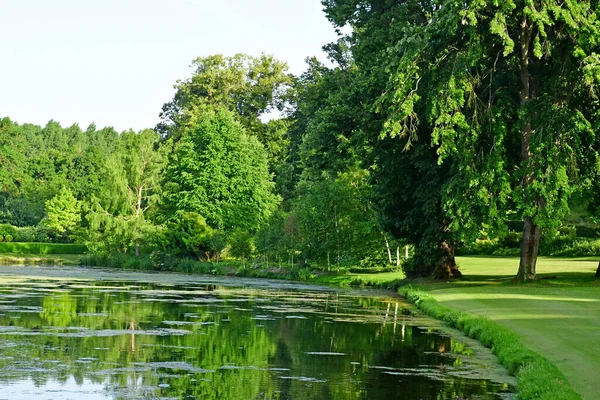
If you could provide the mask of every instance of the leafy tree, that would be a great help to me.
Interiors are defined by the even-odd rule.
[[[164,167],[166,157],[164,151],[166,147],[160,147],[158,134],[150,130],[145,130],[139,133],[131,131],[123,133],[120,138],[122,161],[127,184],[127,195],[128,213],[130,217],[130,224],[133,230],[132,235],[135,246],[135,255],[140,256],[140,243],[144,236],[152,230],[152,223],[147,217],[146,212],[153,209],[159,200],[160,190],[160,177]]]
[[[177,247],[182,249],[200,259],[206,257],[210,262],[211,241],[214,235],[214,231],[211,227],[207,225],[206,220],[200,214],[192,212],[183,212],[175,222],[167,226],[172,230],[171,234]]]
[[[505,218],[509,198],[525,222],[520,267],[517,277],[522,280],[535,279],[535,266],[541,228],[555,226],[566,213],[571,190],[583,178],[584,152],[594,148],[593,128],[596,124],[597,99],[594,93],[598,68],[597,45],[598,24],[595,12],[588,2],[545,2],[461,3],[451,0],[438,4],[392,4],[387,1],[329,0],[324,3],[331,19],[338,25],[351,24],[355,30],[352,38],[353,52],[359,66],[375,66],[385,80],[374,108],[385,118],[384,134],[404,142],[404,148],[430,146],[437,156],[437,165],[444,165],[449,172],[441,183],[441,209],[450,235],[459,240],[476,233],[481,222],[500,222]]]
[[[148,215],[153,213],[160,194],[160,178],[166,158],[164,151],[166,147],[160,146],[160,138],[155,132],[148,130],[137,133],[130,131],[118,136],[113,152],[106,157],[94,151],[88,154],[92,157],[97,157],[98,163],[92,162],[91,165],[95,167],[86,171],[100,184],[103,190],[86,200],[86,227],[82,233],[89,248],[94,251],[127,251],[134,248],[136,256],[140,255],[143,242],[150,242],[149,236],[154,233],[155,227]],[[108,147],[108,142],[99,144]]]
[[[45,207],[47,215],[47,218],[43,220],[43,225],[57,233],[63,237],[68,237],[80,223],[81,219],[81,203],[75,198],[70,190],[63,187],[56,196],[46,202]]]
[[[0,167],[0,192],[4,192],[9,193],[17,190],[26,178],[25,169],[26,159],[24,155],[25,142],[25,138],[20,127],[8,118],[2,118],[0,121]]]
[[[230,251],[233,256],[242,258],[243,266],[245,268],[245,262],[246,258],[250,257],[254,251],[255,248],[252,240],[252,236],[246,231],[236,231],[231,235],[230,244]]]
[[[195,212],[205,217],[209,225],[228,234],[237,230],[254,231],[266,222],[278,203],[278,198],[273,192],[274,184],[268,170],[266,155],[263,147],[256,138],[247,136],[241,124],[235,121],[233,113],[226,110],[205,112],[194,127],[184,130],[181,140],[176,144],[165,171],[164,184],[163,216],[168,220],[172,219],[180,212]]]
[[[335,179],[330,178],[317,181],[302,181],[298,189],[300,193],[296,201],[296,211],[303,241],[303,250],[307,258],[326,260],[329,269],[332,264],[337,264],[338,268],[342,259],[360,259],[371,252],[373,247],[384,244],[373,215],[368,208],[368,204],[361,203],[363,199],[360,193],[360,177],[350,174],[345,174]]]
[[[200,57],[193,61],[194,72],[191,78],[179,82],[175,85],[176,93],[174,98],[163,106],[160,123],[156,129],[164,136],[174,136],[178,139],[184,128],[192,127],[206,111],[226,108],[236,115],[250,134],[261,131],[263,124],[258,117],[273,110],[283,111],[288,101],[288,92],[293,80],[291,76],[286,74],[287,65],[265,54],[257,58],[242,54],[227,57],[218,54],[205,57]]]

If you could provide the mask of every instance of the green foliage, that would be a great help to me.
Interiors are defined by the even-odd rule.
[[[92,253],[84,257],[80,260],[81,265],[89,266],[121,268],[127,270],[136,270],[149,271],[153,270],[153,264],[150,256],[146,255],[139,257],[117,253],[112,254],[102,253]]]
[[[8,224],[0,224],[0,236],[5,236],[9,235],[14,238],[16,235],[17,237],[17,229],[14,227]]]
[[[189,254],[193,255],[199,259],[205,256],[205,254],[211,250],[211,241],[214,235],[214,231],[211,227],[207,225],[206,220],[200,214],[192,212],[183,212],[174,223],[169,224],[169,234],[177,248],[183,249]]]
[[[502,325],[483,317],[477,317],[467,313],[441,306],[432,296],[425,292],[406,286],[399,290],[401,295],[411,302],[417,305],[420,310],[433,317],[446,322],[448,326],[462,330],[469,336],[479,340],[496,354],[501,364],[505,366],[509,372],[517,377],[518,381],[517,389],[520,398],[524,400],[555,400],[580,399],[561,372],[550,362],[536,353],[527,349],[520,341],[516,334]]]
[[[161,122],[156,129],[165,136],[174,136],[177,140],[185,129],[196,125],[205,111],[226,109],[236,114],[248,132],[255,133],[262,130],[263,124],[258,117],[274,109],[283,111],[289,98],[289,91],[294,78],[286,73],[287,65],[268,55],[262,55],[258,58],[239,53],[229,58],[219,54],[206,57],[200,57],[193,61],[192,66],[195,70],[191,78],[177,82],[175,97],[162,107]]]
[[[14,241],[19,242],[52,242],[50,235],[49,229],[41,225],[38,226],[16,227],[16,231],[14,235]]]
[[[236,230],[255,231],[266,222],[280,200],[273,192],[274,184],[268,170],[266,155],[263,146],[254,138],[247,136],[243,127],[237,122],[231,112],[224,110],[203,113],[194,126],[183,131],[181,140],[176,144],[165,172],[165,192],[163,204],[163,214],[167,220],[173,219],[179,212],[195,212],[205,217],[209,225],[228,234]]]
[[[359,260],[375,248],[383,248],[384,241],[377,226],[369,204],[361,190],[368,190],[365,184],[365,177],[358,174],[346,173],[335,179],[325,177],[320,180],[314,180],[302,181],[298,188],[298,196],[295,202],[295,211],[298,217],[298,223],[303,241],[302,250],[306,258],[327,262],[328,266],[339,264],[345,259],[352,259]]]
[[[48,217],[42,221],[43,225],[62,236],[69,236],[79,224],[81,220],[81,203],[75,198],[70,190],[64,187],[54,197],[45,203],[45,209]]]
[[[242,231],[237,231],[232,234],[230,240],[230,252],[233,256],[241,258],[249,258],[254,253],[255,247],[253,242],[252,237],[248,232]]]
[[[369,273],[386,272],[390,272],[399,270],[399,267],[389,261],[388,255],[381,251],[374,254],[368,256],[359,261],[357,265],[350,268],[349,267],[349,271],[353,273]]]
[[[85,245],[77,244],[53,243],[27,243],[17,242],[7,243],[0,243],[0,253],[25,254],[39,254],[43,255],[50,254],[85,254],[88,250]]]

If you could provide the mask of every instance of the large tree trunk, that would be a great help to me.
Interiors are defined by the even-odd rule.
[[[599,261],[595,276],[595,278],[600,278],[600,263]]]
[[[518,273],[516,279],[519,281],[528,281],[537,279],[536,272],[536,263],[539,249],[540,237],[540,227],[534,223],[531,217],[526,217],[524,223],[523,240],[522,238],[520,263]]]
[[[520,79],[521,83],[520,98],[520,107],[525,110],[530,101],[534,99],[537,95],[537,89],[538,83],[536,78],[530,74],[529,65],[532,53],[532,39],[534,26],[525,16],[521,22],[520,43]],[[524,217],[524,228],[521,249],[519,270],[515,279],[519,281],[537,280],[536,271],[536,263],[539,249],[540,235],[540,227],[534,223],[531,216]],[[530,164],[532,156],[531,149],[531,138],[534,132],[531,119],[529,116],[523,123],[521,130],[521,151],[520,156],[521,168],[525,168],[525,172],[521,184],[524,190],[528,189],[532,184],[534,179]],[[543,203],[541,199],[536,199],[536,206],[541,208]]]
[[[456,264],[455,258],[454,247],[444,240],[440,245],[438,249],[439,255],[439,259],[436,268],[433,273],[434,279],[445,280],[453,278],[462,278],[462,274],[459,270]]]

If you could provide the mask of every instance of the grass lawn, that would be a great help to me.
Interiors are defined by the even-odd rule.
[[[0,265],[38,265],[42,264],[47,265],[72,265],[70,266],[78,265],[82,255],[80,254],[57,254],[49,255],[27,254],[0,253]]]
[[[350,273],[342,275],[331,275],[327,274],[323,275],[319,275],[309,281],[312,283],[343,286],[356,285],[380,287],[384,287],[391,286],[395,283],[402,280],[406,277],[403,272],[399,271],[397,272],[371,273]]]
[[[600,280],[593,279],[598,262],[591,259],[566,259],[540,258],[538,262],[538,272],[543,279],[539,283],[516,284],[511,281],[518,269],[518,258],[461,257],[457,259],[466,280],[449,283],[426,283],[418,286],[433,295],[441,305],[458,309],[489,318],[508,327],[519,335],[523,344],[550,360],[561,370],[584,399],[598,399],[598,378],[600,374]]]

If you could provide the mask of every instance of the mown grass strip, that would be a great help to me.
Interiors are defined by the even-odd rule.
[[[498,358],[500,363],[512,374],[517,378],[517,389],[519,397],[524,400],[569,400],[581,399],[580,395],[576,393],[562,373],[551,362],[522,345],[516,333],[505,327],[484,317],[480,317],[461,311],[442,306],[430,294],[407,285],[399,290],[400,294],[426,314],[443,321],[449,326],[463,331],[467,336],[479,340],[484,346],[489,347]]]
[[[17,242],[0,242],[0,253],[23,254],[48,255],[65,254],[84,254],[87,250],[87,246],[80,244],[56,243]]]
[[[27,265],[42,265],[65,266],[74,266],[79,265],[80,261],[81,255],[70,254],[50,255],[22,254],[4,254],[0,253],[0,265],[5,265],[14,266],[18,265],[22,266]]]

